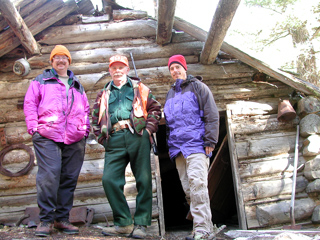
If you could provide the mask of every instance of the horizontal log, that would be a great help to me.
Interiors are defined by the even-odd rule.
[[[141,19],[149,17],[146,11],[136,10],[125,10],[121,9],[123,10],[113,10],[112,14],[113,16],[113,20],[117,20],[115,21],[122,20],[128,20]]]
[[[264,157],[271,156],[279,154],[290,153],[294,152],[295,140],[295,132],[281,132],[277,133],[266,133],[262,135],[239,136],[239,139],[236,139],[236,148],[239,160],[250,158]]]
[[[94,224],[97,223],[105,223],[107,217],[108,221],[113,221],[113,216],[112,211],[110,205],[106,203],[106,198],[102,198],[104,199],[99,199],[99,202],[95,203],[93,202],[89,204],[85,203],[85,204],[80,202],[74,201],[73,207],[82,207],[84,206],[88,208],[93,208],[95,211],[92,223]],[[4,209],[0,212],[0,219],[1,223],[5,223],[7,224],[12,223],[10,224],[15,223],[24,215],[24,211],[26,207],[37,207],[37,204],[31,204],[24,206],[19,207],[21,208],[16,208],[15,211]],[[152,218],[158,218],[159,216],[159,210],[157,205],[157,201],[156,197],[154,197],[152,203]],[[133,215],[135,211],[135,203],[136,203],[135,199],[129,199],[127,202],[131,212],[133,217]]]
[[[98,201],[108,203],[108,199],[106,198],[104,190],[100,180],[100,186],[92,187],[80,188],[76,188],[74,196],[74,201],[77,202],[91,204]],[[37,194],[35,191],[34,193],[25,195],[2,196],[0,199],[0,206],[3,208],[11,208],[13,211],[15,207],[21,208],[20,207],[29,205],[30,204],[36,204],[37,200]],[[133,199],[137,196],[136,182],[127,182],[124,187],[124,194],[127,199]],[[152,192],[156,194],[156,184],[153,178],[152,185]]]
[[[290,205],[291,207],[290,201],[281,202],[264,206],[257,206],[257,218],[259,223],[261,227],[266,226],[276,225],[277,224],[290,223]],[[303,199],[295,201],[294,216],[296,220],[302,220],[311,217],[315,206],[316,206],[315,202],[311,198],[307,199]]]
[[[285,172],[293,172],[293,164],[294,154],[292,153],[290,154],[285,154],[273,156],[272,157],[260,158],[254,159],[253,161],[247,160],[249,161],[240,161],[239,164],[239,172],[240,176],[242,179],[247,178],[252,178],[261,176],[266,175],[276,174],[279,173],[283,174]],[[306,162],[306,161],[301,154],[298,161],[298,166],[300,166]]]
[[[164,47],[161,47],[154,44],[149,45],[139,46],[113,48],[98,48],[86,50],[80,50],[71,52],[72,60],[72,64],[81,63],[107,63],[112,55],[119,54],[126,55],[130,61],[131,60],[130,55],[131,52],[135,60],[141,60],[163,58],[168,58],[175,53],[178,52],[184,55],[194,55],[195,52],[200,52],[203,44],[200,42],[185,42],[183,43],[177,43],[168,45]],[[48,65],[48,60],[50,56],[50,53],[39,56],[35,56],[27,60],[30,64],[31,68],[39,68],[39,63],[42,68],[44,63]],[[130,64],[131,68],[134,65]]]
[[[242,184],[242,193],[244,201],[248,201],[257,199],[261,199],[279,195],[290,194],[291,194],[292,190],[292,179],[290,178],[284,178],[286,179],[282,179],[273,181],[267,181],[255,182],[246,184],[246,183]],[[304,191],[308,184],[308,183],[307,179],[302,176],[296,178],[296,192],[298,193]]]
[[[36,176],[38,168],[36,164],[27,174],[19,177],[8,177],[0,174],[0,182],[2,183],[0,186],[0,190],[6,190],[14,188],[26,188],[35,186],[36,180]],[[101,159],[86,159],[83,164],[78,180],[78,183],[99,180],[101,180],[103,174],[104,162],[104,157]],[[128,165],[125,174],[126,178],[126,182],[135,181],[134,177],[129,164]],[[154,163],[152,163],[152,171],[155,171]],[[154,172],[152,175],[153,179],[155,177]],[[19,166],[23,166],[24,163],[19,165]],[[16,164],[12,164],[13,168]]]
[[[268,115],[250,116],[244,116],[235,120],[234,118],[232,122],[231,128],[234,134],[249,134],[261,132],[265,132],[281,130],[290,130],[294,129],[297,123],[298,122],[291,121],[287,123],[288,122],[282,122],[278,121],[276,113],[272,115]]]
[[[38,42],[42,44],[46,44],[50,45],[59,44],[71,43],[84,42],[90,42],[95,41],[128,38],[137,38],[155,36],[156,32],[156,22],[153,20],[135,20],[133,21],[124,21],[116,23],[82,24],[84,25],[71,25],[67,26],[51,27],[42,32],[39,36]]]
[[[227,74],[218,66],[213,65],[211,66],[202,66],[198,64],[190,64],[188,67],[188,71],[190,71],[190,74],[198,75],[202,75],[206,79],[227,79],[231,76],[235,77],[244,77],[252,74],[248,68],[246,74],[238,72],[235,66],[228,67],[229,73]],[[144,69],[137,70],[138,76],[142,79],[144,83],[148,85],[150,83],[159,82],[159,81],[163,84],[172,81],[167,67],[160,67],[156,68],[152,68]],[[24,97],[25,94],[29,86],[31,80],[21,80],[23,81],[12,83],[0,83],[0,91],[4,94],[1,94],[0,99],[6,99],[11,98]],[[101,83],[103,85],[97,85],[97,81],[108,76],[107,74],[97,73],[95,74],[90,74],[78,75],[78,76],[86,91],[95,89],[98,90],[102,88],[106,81]],[[152,86],[150,86],[150,87],[153,92]],[[244,70],[246,69],[244,65]],[[161,81],[161,79],[165,79]]]
[[[101,16],[82,16],[81,18],[81,22],[84,23],[88,24],[92,23],[109,22],[110,20],[111,19],[109,14],[105,14]],[[66,25],[65,23],[64,25]]]

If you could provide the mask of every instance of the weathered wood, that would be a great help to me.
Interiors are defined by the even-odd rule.
[[[147,18],[148,16],[147,12],[146,11],[136,10],[128,10],[123,9],[119,10],[113,10],[113,20],[119,21],[120,20],[131,20]]]
[[[93,23],[106,22],[110,21],[110,16],[108,15],[104,15],[102,16],[82,16],[81,21],[83,23]]]
[[[104,190],[102,184],[101,186],[86,188],[82,188],[80,189],[76,188],[74,196],[75,201],[90,204],[93,200],[91,199],[104,199],[103,202],[109,202],[106,198]],[[6,207],[10,206],[12,208],[20,208],[21,206],[25,206],[31,204],[35,204],[37,201],[37,196],[36,191],[35,193],[26,195],[4,196],[0,197],[0,203],[2,207]],[[137,194],[136,184],[134,180],[133,182],[127,182],[124,187],[124,195],[129,199],[134,199]],[[152,192],[155,193],[156,191],[156,184],[154,179],[152,185]]]
[[[314,95],[320,97],[320,89],[317,87],[307,82],[300,79],[296,78],[289,74],[279,70],[275,69],[256,59],[252,57],[238,49],[230,45],[225,42],[221,46],[221,50],[227,53],[245,63],[274,78],[275,78],[284,83],[306,94]],[[175,17],[174,26],[176,29],[184,31],[201,41],[205,42],[206,40],[207,32],[179,18]]]
[[[112,55],[118,54],[122,54],[127,56],[129,61],[131,52],[135,60],[144,60],[144,62],[136,62],[139,67],[147,68],[149,64],[148,64],[146,60],[150,59],[150,60],[154,66],[158,58],[162,59],[157,66],[162,66],[159,64],[167,65],[168,58],[173,55],[175,51],[179,51],[186,56],[190,56],[197,52],[201,50],[203,44],[199,42],[187,42],[179,44],[178,43],[169,45],[164,47],[160,47],[153,44],[149,45],[144,48],[137,46],[117,48],[99,48],[84,50],[74,51],[68,50],[71,52],[72,60],[72,66],[75,64],[102,63],[107,63]],[[50,55],[50,52],[41,56],[35,56],[28,59],[28,63],[29,62],[32,69],[41,68],[49,66],[48,60]],[[130,65],[133,70],[133,67],[130,60]],[[193,56],[191,57],[195,59],[197,57]],[[146,66],[142,65],[145,62]],[[102,71],[106,69],[100,69]]]
[[[264,206],[257,206],[257,218],[259,223],[261,227],[263,226],[267,226],[286,223],[290,221],[290,216],[286,213],[290,212],[290,201],[281,202]],[[302,220],[311,217],[315,206],[317,205],[315,203],[312,199],[308,198],[307,199],[303,199],[295,201],[295,206],[294,213],[296,220]]]
[[[92,223],[98,223],[105,222],[107,217],[108,221],[113,221],[113,216],[111,208],[107,201],[106,197],[100,199],[96,199],[96,201],[86,202],[77,201],[77,199],[74,200],[73,207],[79,207],[84,206],[88,208],[94,208],[95,212]],[[11,224],[16,222],[24,215],[24,211],[26,207],[37,207],[37,203],[31,203],[33,204],[23,205],[19,207],[14,207],[14,211],[10,212],[6,212],[4,211],[0,213],[0,218],[2,223],[11,223]],[[158,218],[159,214],[156,201],[158,200],[153,196],[152,207],[152,218]],[[135,211],[135,207],[136,203],[135,199],[128,199],[128,205],[132,214],[132,216]]]
[[[301,234],[309,236],[315,236],[319,234],[319,232],[318,231],[304,230],[285,230],[281,229],[283,230],[231,230],[223,234],[233,239],[239,238],[239,239],[243,238],[244,239],[259,239],[263,238],[265,240],[273,240],[278,235],[284,233]]]
[[[38,9],[33,12],[33,15],[28,16],[24,20],[26,24],[30,30],[33,35],[35,35],[54,23],[64,17],[68,14],[76,9],[77,7],[76,3],[72,0],[68,0],[70,1],[64,2],[56,1],[47,3],[42,6]],[[20,42],[18,38],[14,37],[14,33],[11,29],[7,29],[4,33],[0,34],[0,38],[4,41],[0,45],[0,56],[2,56],[10,51],[16,47],[19,46]],[[61,8],[61,10],[57,12],[57,8]],[[43,20],[43,16],[45,16],[45,20]]]
[[[230,26],[239,4],[241,0],[220,0],[218,4],[214,15],[212,21],[210,29],[207,35],[206,41],[202,52],[200,56],[200,62],[203,64],[211,64],[215,61],[225,37],[228,30]]]
[[[0,185],[0,190],[7,190],[11,188],[19,188],[30,187],[35,186],[37,170],[38,166],[34,166],[27,175],[25,175],[18,177],[8,177],[0,174],[0,180],[3,184]],[[84,161],[79,177],[78,182],[84,182],[98,180],[102,178],[103,173],[104,161],[104,157],[99,159],[88,159]],[[129,164],[126,169],[126,179],[127,183],[131,181],[135,181]]]
[[[160,235],[163,236],[164,236],[165,232],[165,224],[163,204],[163,200],[162,189],[161,180],[160,167],[159,158],[156,154],[155,156],[154,151],[151,155],[152,159],[152,163],[153,161],[155,165],[155,180],[157,196],[158,202],[157,200],[158,205],[159,217],[159,225]],[[156,135],[154,132],[154,139],[156,139]]]
[[[255,158],[269,156],[286,153],[291,153],[294,151],[295,139],[295,132],[281,132],[277,133],[266,133],[263,135],[258,135],[242,136],[238,139],[236,139],[236,146],[239,160],[244,159],[251,158]]]
[[[11,29],[19,39],[21,43],[30,54],[39,54],[40,50],[32,34],[26,25],[24,21],[11,1],[7,0],[8,1],[1,1],[0,4],[0,10],[3,16],[9,25]]]
[[[277,173],[292,172],[293,170],[293,155],[292,153],[290,154],[282,154],[280,155],[263,158],[259,158],[252,160],[243,161],[239,162],[239,173],[242,179],[272,174]],[[306,162],[302,155],[299,158],[299,165],[303,164]]]
[[[158,5],[158,16],[157,21],[158,19],[157,29],[156,40],[157,44],[162,45],[167,44],[171,42],[172,35],[172,31],[174,19],[176,4],[176,0],[159,0]]]
[[[270,115],[248,116],[244,116],[233,121],[232,126],[232,128],[235,134],[249,134],[261,132],[267,132],[272,131],[294,129],[297,123],[297,121],[292,121],[287,123],[283,122],[279,122],[277,119],[277,114],[272,114],[274,115]]]
[[[227,79],[231,76],[235,78],[250,76],[252,75],[251,69],[249,69],[243,65],[243,71],[244,72],[240,73],[236,70],[240,68],[240,66],[235,66],[231,65],[227,66],[223,69],[216,65],[210,66],[205,66],[197,64],[191,64],[187,67],[191,74],[196,75],[201,75],[207,79]],[[162,94],[166,94],[164,91],[169,90],[170,85],[164,86],[168,88],[166,89],[163,88],[165,87],[156,85],[155,83],[159,83],[166,84],[170,83],[172,79],[168,70],[168,66],[164,67],[153,68],[143,69],[137,69],[138,75],[143,81],[146,84],[150,87],[152,91],[156,92],[156,88],[164,92]],[[7,99],[20,97],[24,97],[25,94],[29,86],[31,80],[24,80],[14,83],[0,82],[0,91],[4,94],[1,94],[0,99]],[[86,91],[96,90],[100,89],[110,80],[107,73],[95,73],[91,74],[77,75],[83,85]],[[228,90],[230,95],[229,97],[230,99],[239,97],[243,91],[238,89],[238,95],[231,92],[232,90]],[[248,94],[242,97],[246,99],[250,96],[254,95],[254,92],[248,92]],[[273,90],[268,94],[273,94],[277,90]],[[130,76],[135,76],[133,70]],[[222,94],[226,94],[226,91],[221,91]],[[225,99],[228,95],[228,94],[224,96]],[[233,89],[233,91],[237,90],[237,89]]]
[[[22,16],[20,17],[24,17],[31,12],[36,8],[40,6],[45,2],[48,0],[33,1],[35,0],[20,0],[18,1],[12,1],[13,5],[18,9],[19,9],[19,14]],[[3,16],[0,13],[0,31],[4,30],[8,25]],[[33,2],[33,4],[28,4],[31,2]],[[32,6],[32,8],[29,7]],[[25,6],[28,5],[27,7]]]
[[[292,179],[290,178],[284,178],[286,179],[282,179],[271,181],[266,181],[247,183],[242,184],[242,190],[244,198],[244,201],[248,201],[250,200],[266,198],[279,195],[290,194],[292,190]],[[306,178],[302,176],[301,176],[297,178],[296,185],[296,192],[298,193],[304,191],[308,184],[308,182]]]
[[[232,108],[227,106],[226,113],[226,122],[228,141],[229,151],[230,155],[230,159],[232,170],[234,189],[237,208],[237,209],[239,228],[244,230],[247,229],[246,217],[245,213],[244,202],[244,198],[241,185],[241,179],[238,171],[236,170],[238,169],[237,150],[234,137],[234,132],[233,134],[231,126],[232,122]]]
[[[49,44],[49,45],[70,43],[99,41],[104,40],[110,40],[126,38],[137,38],[155,36],[156,33],[155,22],[154,20],[136,20],[132,21],[127,21],[116,23],[109,24],[109,23],[92,24],[78,25],[64,26],[58,27],[52,27],[42,32],[40,37],[39,42],[43,44]]]

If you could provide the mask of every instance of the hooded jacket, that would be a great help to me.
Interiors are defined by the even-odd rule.
[[[84,137],[88,136],[90,129],[90,122],[89,117],[90,113],[90,109],[87,97],[83,87],[72,71],[68,70],[68,75],[72,82],[69,89],[67,98],[65,86],[58,78],[58,75],[54,69],[46,69],[43,73],[39,75],[31,82],[26,94],[24,102],[24,111],[27,128],[28,133],[32,135],[36,131],[42,136],[57,142],[62,142],[66,144],[71,144],[79,141]]]
[[[136,133],[141,135],[144,128],[149,130],[151,134],[156,132],[158,129],[158,125],[161,118],[161,104],[155,99],[150,90],[144,84],[140,82],[138,78],[127,77],[127,81],[131,81],[134,92],[134,97],[132,103],[132,108],[130,116],[130,120]],[[108,105],[111,89],[110,91],[111,83],[112,82],[108,82],[105,86],[98,94],[93,108],[92,118],[93,130],[95,134],[98,138],[98,142],[103,145],[104,140],[108,139],[113,129],[111,125],[110,116],[108,109]],[[102,104],[105,105],[101,108]],[[147,97],[143,97],[144,94]]]
[[[205,147],[209,146],[214,148],[218,141],[219,131],[219,113],[211,91],[206,84],[202,83],[202,77],[193,77],[192,75],[188,75],[186,80],[178,79],[175,84],[173,84],[167,95],[164,110],[167,128],[167,141],[171,159],[173,159],[181,152],[185,158],[194,153],[205,153]],[[175,86],[177,82],[179,82],[181,86]]]

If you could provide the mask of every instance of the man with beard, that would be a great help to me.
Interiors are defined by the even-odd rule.
[[[71,54],[65,46],[60,45],[56,45],[50,55],[50,62],[53,69],[47,69],[32,81],[25,96],[24,107],[25,116],[28,133],[31,134],[37,160],[38,170],[36,179],[37,195],[37,200],[40,211],[40,222],[35,232],[35,236],[49,236],[53,226],[68,234],[77,234],[80,230],[69,222],[69,213],[72,208],[74,193],[79,175],[84,159],[86,139],[89,133],[90,127],[89,115],[90,111],[88,100],[83,87],[73,72],[67,69],[71,63]]]
[[[112,80],[97,94],[97,98],[93,108],[92,119],[94,133],[98,138],[98,142],[105,147],[105,160],[104,171],[102,181],[105,193],[113,212],[114,226],[103,229],[102,234],[108,236],[129,236],[135,238],[144,239],[147,235],[146,230],[146,226],[151,225],[152,209],[152,182],[150,160],[150,136],[157,131],[159,122],[161,117],[160,103],[156,100],[149,89],[137,79],[127,76],[130,70],[127,57],[120,55],[115,55],[110,58],[109,65],[109,70]],[[125,197],[123,191],[125,183],[125,169],[129,162],[136,181],[138,194],[136,198],[136,209],[133,220]]]
[[[211,217],[210,201],[207,186],[207,180],[210,157],[218,141],[219,129],[219,114],[211,90],[202,81],[201,77],[194,77],[191,75],[187,75],[187,65],[184,56],[180,55],[175,55],[169,58],[168,65],[171,76],[175,82],[172,86],[167,95],[164,110],[167,127],[167,139],[169,150],[170,159],[175,162],[183,189],[185,193],[187,202],[190,204],[190,211],[193,218],[193,230],[192,235],[187,237],[188,240],[194,239],[198,240],[215,239]]]

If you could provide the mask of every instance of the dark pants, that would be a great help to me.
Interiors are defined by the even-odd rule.
[[[54,220],[61,221],[69,220],[69,213],[72,208],[74,193],[81,168],[84,160],[85,146],[85,138],[78,142],[68,145],[62,143],[58,143],[44,137],[37,133],[35,133],[32,138],[38,165],[38,170],[36,179],[37,191],[37,199],[40,210],[39,216],[41,221],[48,222],[53,222]]]
[[[125,169],[129,162],[133,173],[135,177],[138,194],[136,198],[136,210],[134,216],[134,225],[151,225],[152,207],[152,181],[150,159],[150,146],[149,133],[144,129],[142,137],[135,133],[133,135],[127,128],[113,133],[105,146],[106,151],[105,156],[105,163],[102,181],[105,192],[113,212],[114,222],[115,225],[126,226],[133,223],[132,217],[123,191],[125,183]]]

